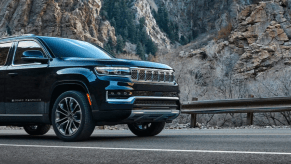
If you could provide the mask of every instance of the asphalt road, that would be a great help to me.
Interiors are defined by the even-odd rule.
[[[89,141],[70,143],[59,140],[52,131],[43,136],[30,136],[21,130],[0,130],[0,163],[19,163],[23,164],[28,163],[59,163],[63,164],[88,163],[135,163],[152,163],[156,164],[163,163],[250,163],[291,163],[291,129],[233,129],[203,130],[193,129],[191,130],[165,130],[159,135],[155,137],[146,137],[144,138],[136,137],[128,130],[111,131],[107,130],[95,130]]]

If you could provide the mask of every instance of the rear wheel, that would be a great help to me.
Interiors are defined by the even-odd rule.
[[[78,141],[85,140],[89,138],[93,132],[95,127],[95,124],[93,120],[91,110],[86,97],[84,93],[77,91],[67,91],[59,96],[54,105],[52,112],[52,122],[54,130],[57,136],[64,141]]]
[[[42,124],[38,125],[34,125],[24,126],[24,130],[30,135],[43,135],[47,133],[50,129],[50,125],[48,124]]]
[[[145,136],[153,136],[157,135],[164,129],[165,123],[166,122],[157,122],[153,123],[136,123],[128,124],[128,126],[132,133],[133,133],[138,136],[144,137]]]

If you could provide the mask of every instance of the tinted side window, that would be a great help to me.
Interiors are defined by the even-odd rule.
[[[21,59],[21,58],[23,54],[23,52],[30,50],[38,50],[42,52],[44,55],[44,53],[40,45],[34,41],[20,41],[18,44],[16,52],[14,59],[14,65],[25,64],[31,64],[31,62],[28,62]]]
[[[0,66],[3,66],[6,62],[7,57],[9,52],[9,50],[12,45],[12,43],[4,43],[0,44]]]

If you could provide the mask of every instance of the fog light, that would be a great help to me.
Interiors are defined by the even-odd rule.
[[[133,93],[129,91],[108,91],[108,98],[121,99],[126,99],[132,96]]]

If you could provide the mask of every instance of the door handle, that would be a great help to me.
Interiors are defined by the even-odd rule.
[[[14,77],[18,75],[18,73],[8,73],[9,76]]]

